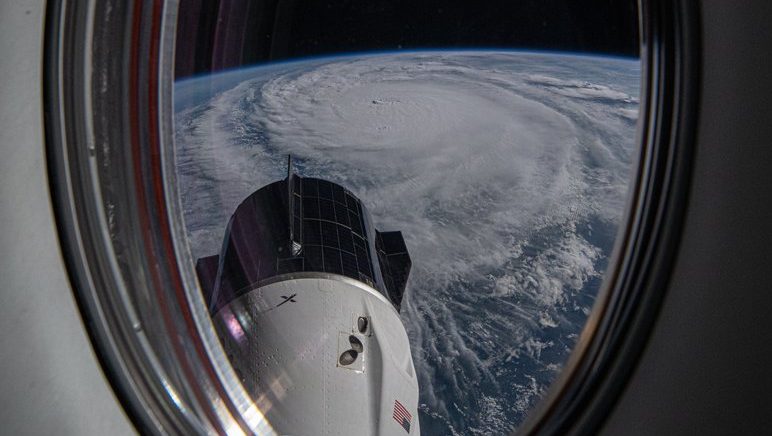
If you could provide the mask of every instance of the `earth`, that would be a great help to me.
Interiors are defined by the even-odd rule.
[[[175,144],[178,183],[192,255],[197,258],[218,252],[229,216],[243,199],[258,188],[286,176],[286,156],[291,153],[297,174],[327,179],[350,189],[367,205],[379,230],[402,230],[413,262],[401,315],[409,337],[420,388],[419,415],[424,434],[501,434],[517,427],[560,372],[574,346],[595,300],[624,210],[634,156],[640,75],[639,60],[567,54],[503,51],[422,51],[347,55],[265,65],[178,81],[175,85]]]

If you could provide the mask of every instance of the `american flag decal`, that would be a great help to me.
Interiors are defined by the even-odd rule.
[[[408,433],[410,433],[410,428],[412,416],[407,410],[399,401],[395,400],[394,408],[393,417],[404,429]]]

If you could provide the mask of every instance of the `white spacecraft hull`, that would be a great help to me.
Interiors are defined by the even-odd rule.
[[[363,283],[341,275],[312,272],[278,276],[269,283],[244,294],[219,310],[213,318],[225,348],[247,390],[257,394],[256,403],[278,434],[317,435],[367,434],[390,435],[420,434],[417,412],[418,387],[406,332],[397,311],[384,295]],[[359,350],[351,363],[341,363],[341,355],[352,349]]]

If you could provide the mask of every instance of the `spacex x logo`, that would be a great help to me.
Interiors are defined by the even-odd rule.
[[[410,428],[412,417],[411,415],[403,405],[399,401],[395,400],[394,408],[393,417],[403,428],[407,433],[410,433]]]

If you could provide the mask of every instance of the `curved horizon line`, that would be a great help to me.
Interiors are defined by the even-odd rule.
[[[452,52],[467,53],[475,52],[486,53],[513,53],[533,55],[553,55],[569,57],[602,58],[626,61],[638,61],[641,57],[589,52],[574,52],[559,50],[544,49],[512,48],[492,46],[488,47],[430,47],[390,49],[321,54],[254,63],[220,70],[199,73],[174,80],[175,85],[208,77],[210,78],[240,72],[244,72],[254,69],[284,66],[314,61],[321,61],[329,59],[342,59],[356,57],[368,57],[382,55],[392,55],[422,53]]]

